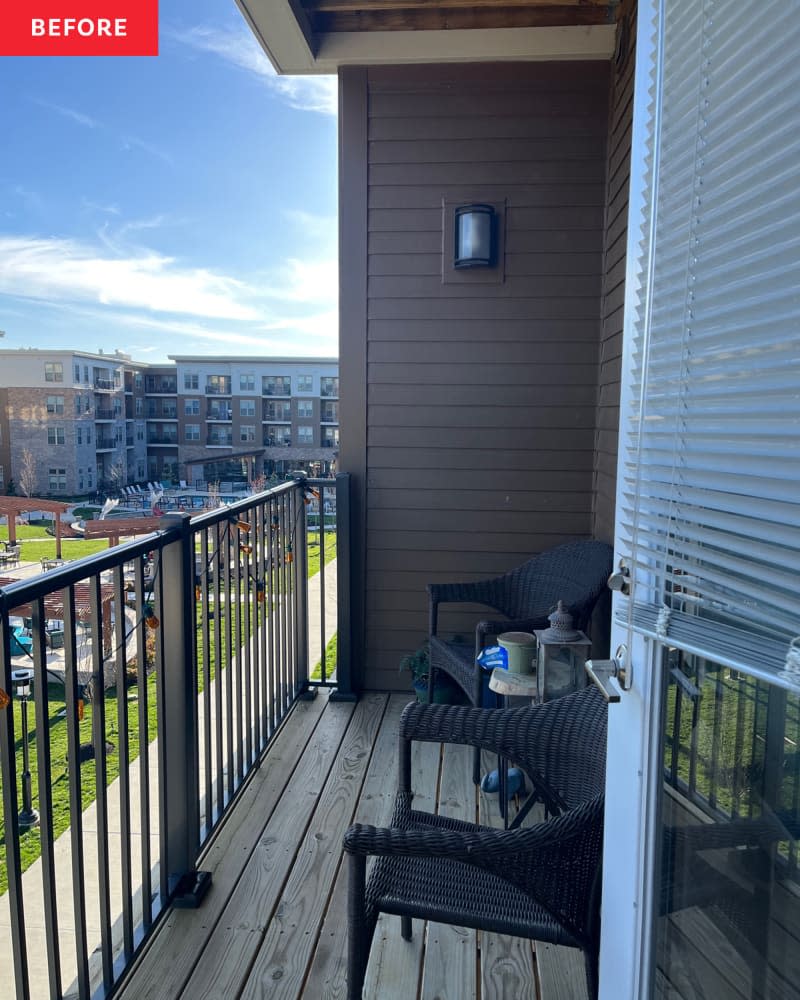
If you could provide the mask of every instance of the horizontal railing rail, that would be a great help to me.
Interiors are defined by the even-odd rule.
[[[158,533],[58,567],[43,575],[0,588],[0,777],[2,809],[0,871],[8,874],[0,899],[9,911],[8,962],[0,966],[0,995],[23,1000],[36,996],[94,998],[111,994],[168,904],[199,905],[208,880],[197,868],[201,853],[297,698],[312,696],[317,686],[336,686],[335,697],[352,698],[341,587],[349,579],[349,480],[345,475],[331,481],[300,478],[195,517],[180,512],[163,517]]]

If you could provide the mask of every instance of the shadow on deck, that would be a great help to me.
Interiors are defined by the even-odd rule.
[[[315,701],[297,704],[235,807],[201,859],[201,867],[213,872],[213,886],[198,910],[170,910],[119,995],[123,1000],[200,1000],[204,998],[340,998],[346,994],[346,869],[341,850],[342,834],[353,820],[380,825],[388,820],[396,789],[398,721],[408,695],[366,694],[358,704],[330,703],[322,692]],[[363,996],[383,1000],[417,997],[541,1000],[585,997],[583,959],[578,952],[493,934],[415,921],[413,941],[403,942],[397,917],[380,917]],[[500,824],[496,796],[484,796],[471,782],[471,751],[465,748],[415,745],[414,786],[419,807],[493,825]]]

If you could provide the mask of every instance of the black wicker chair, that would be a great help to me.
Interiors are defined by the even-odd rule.
[[[613,548],[601,541],[583,540],[565,544],[544,552],[502,576],[474,582],[428,585],[429,601],[429,700],[433,701],[433,691],[437,672],[441,670],[455,681],[473,705],[483,706],[482,672],[475,659],[486,644],[486,638],[507,631],[529,631],[548,627],[547,617],[560,598],[570,611],[577,629],[586,630],[594,607],[612,570]],[[505,620],[482,620],[477,623],[473,644],[446,641],[437,634],[439,605],[450,602],[484,604],[505,616]],[[480,781],[479,754],[475,753],[473,779],[476,784]]]
[[[409,704],[401,719],[399,790],[390,829],[354,824],[344,836],[344,847],[350,855],[348,911],[348,1000],[361,1000],[365,970],[379,912],[401,915],[403,938],[410,940],[412,916],[581,948],[585,953],[590,996],[596,995],[599,936],[599,909],[605,767],[606,703],[594,687],[542,705],[516,709],[483,710],[471,707]],[[494,751],[518,762],[563,810],[559,816],[532,827],[500,830],[412,810],[411,805],[411,743],[415,740],[454,742]],[[367,880],[367,856],[377,856]]]

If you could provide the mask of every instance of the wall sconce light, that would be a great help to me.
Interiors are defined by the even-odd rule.
[[[492,206],[484,204],[473,204],[455,208],[454,268],[491,267],[495,263],[496,249],[496,236],[495,211]]]

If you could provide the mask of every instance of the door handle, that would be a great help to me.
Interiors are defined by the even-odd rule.
[[[623,645],[616,650],[615,658],[607,660],[586,660],[585,665],[586,674],[599,689],[608,703],[615,703],[620,701],[620,690],[630,690],[632,678],[627,662],[627,648]],[[612,677],[617,683],[612,684]]]

